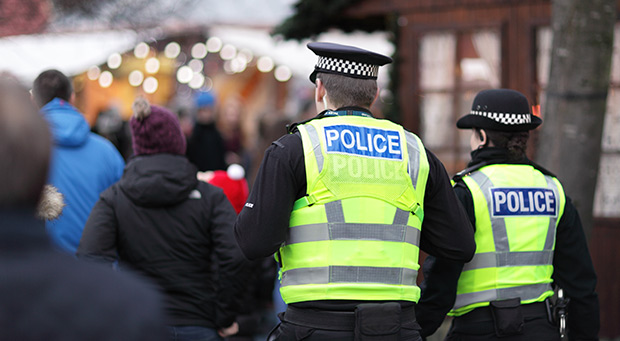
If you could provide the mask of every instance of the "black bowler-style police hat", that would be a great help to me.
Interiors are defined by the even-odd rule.
[[[377,79],[379,65],[380,66],[393,62],[390,57],[352,46],[323,42],[308,43],[307,47],[320,57],[319,58],[314,70],[309,78],[314,84],[317,72],[337,74],[355,78],[368,79]]]
[[[492,89],[479,92],[474,99],[470,113],[460,118],[457,122],[457,128],[463,129],[476,128],[510,132],[527,131],[534,129],[542,123],[542,119],[532,114],[530,108],[527,98],[519,92],[511,89]]]

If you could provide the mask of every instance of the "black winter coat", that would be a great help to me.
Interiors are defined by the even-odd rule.
[[[244,259],[234,239],[233,229],[236,213],[221,189],[196,179],[196,168],[184,156],[163,154],[136,157],[129,162],[120,181],[104,191],[93,209],[85,227],[77,253],[78,257],[113,263],[118,260],[120,268],[132,268],[140,274],[155,281],[164,293],[169,325],[188,325],[218,328],[230,326],[236,316],[238,291],[242,284],[237,277],[242,270]]]

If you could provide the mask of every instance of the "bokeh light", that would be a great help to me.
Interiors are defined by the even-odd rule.
[[[207,48],[205,44],[203,43],[197,43],[195,44],[194,44],[191,50],[191,56],[196,59],[202,59],[206,57],[207,53]]]
[[[273,60],[269,57],[267,56],[263,56],[258,59],[257,63],[257,67],[259,71],[264,72],[269,72],[273,69],[274,65],[274,64]]]
[[[180,53],[181,49],[180,45],[176,42],[171,42],[166,45],[166,46],[164,50],[164,55],[168,58],[173,59],[177,57]]]
[[[277,80],[281,82],[285,82],[287,81],[292,77],[292,73],[289,67],[285,65],[281,65],[276,68],[274,72],[274,76]]]
[[[188,84],[189,87],[193,89],[198,89],[202,87],[204,85],[205,79],[204,75],[200,73],[194,73],[192,78],[190,82]]]
[[[208,52],[215,53],[219,52],[221,49],[223,44],[220,38],[216,37],[211,37],[207,40],[206,45]]]
[[[144,77],[143,73],[139,70],[134,70],[129,74],[128,78],[130,85],[136,87],[143,83]]]
[[[99,85],[104,88],[108,88],[112,84],[113,80],[113,76],[111,72],[109,71],[105,71],[103,72],[102,72],[99,78]]]
[[[160,67],[160,63],[158,59],[154,57],[147,59],[147,61],[145,63],[145,69],[147,73],[153,74],[158,72]]]
[[[203,70],[204,65],[202,61],[197,59],[192,59],[188,64],[188,65],[192,70],[194,72],[199,72]]]
[[[177,79],[179,83],[186,84],[190,82],[192,80],[194,71],[188,66],[181,66],[177,71]]]
[[[115,69],[119,68],[122,62],[122,56],[118,53],[114,53],[110,55],[107,60],[107,64],[110,69]]]
[[[224,60],[229,60],[233,59],[236,55],[237,51],[236,47],[230,44],[225,44],[220,51],[220,57]]]
[[[87,74],[88,79],[93,80],[93,81],[98,79],[101,73],[101,71],[99,67],[97,66],[92,66],[88,69]]]
[[[143,89],[146,93],[151,94],[157,91],[158,87],[158,83],[157,79],[151,76],[145,79],[142,85]]]
[[[134,54],[136,58],[143,59],[147,57],[150,51],[150,49],[149,45],[144,42],[140,42],[142,43],[137,44],[135,48],[134,49]]]

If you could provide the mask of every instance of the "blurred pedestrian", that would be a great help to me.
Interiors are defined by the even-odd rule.
[[[265,316],[272,307],[271,293],[277,273],[275,269],[275,262],[271,256],[266,258],[251,261],[246,272],[246,284],[241,294],[243,304],[241,306],[237,319],[239,330],[236,334],[227,338],[228,341],[252,341],[261,334],[266,334],[274,325],[264,326],[272,322]],[[248,187],[243,167],[237,164],[231,164],[225,172],[221,170],[198,173],[198,178],[223,189],[224,193],[235,209],[238,214],[243,207],[248,197]]]
[[[424,263],[425,282],[417,312],[423,335],[431,335],[442,322],[446,314],[454,316],[447,340],[560,340],[560,328],[550,321],[557,319],[552,312],[550,299],[554,292],[553,286],[558,285],[570,300],[565,308],[568,314],[568,340],[598,340],[599,310],[595,273],[578,213],[558,180],[553,174],[528,159],[525,153],[530,131],[542,123],[541,119],[531,114],[527,99],[522,93],[508,89],[491,89],[479,92],[474,99],[470,113],[457,120],[458,129],[471,129],[470,147],[472,159],[466,169],[455,176],[455,191],[475,227],[476,254],[468,264],[431,257]],[[557,301],[555,310],[564,302]]]
[[[48,125],[30,101],[28,92],[14,83],[0,80],[0,265],[2,272],[0,279],[0,339],[7,340],[166,340],[161,299],[153,287],[132,276],[115,273],[110,269],[94,264],[85,264],[68,255],[53,248],[41,219],[52,219],[59,214],[63,206],[61,196],[50,186],[42,193],[48,174],[52,140]]]
[[[239,291],[243,284],[241,273],[245,261],[234,240],[232,228],[236,213],[221,189],[198,180],[196,167],[188,161],[185,155],[186,143],[177,116],[166,108],[151,105],[142,97],[133,102],[134,114],[130,121],[135,155],[128,163],[123,177],[101,195],[88,220],[77,252],[78,258],[104,262],[112,265],[116,261],[121,270],[133,270],[157,284],[166,297],[165,306],[168,318],[169,333],[172,340],[220,340],[218,330],[225,336],[236,331],[238,324],[234,323],[238,308]]]
[[[64,195],[66,206],[61,216],[56,220],[46,222],[47,230],[55,243],[62,249],[75,255],[86,220],[100,193],[120,178],[124,167],[124,160],[112,143],[104,138],[91,132],[88,124],[84,117],[72,104],[75,96],[70,80],[58,70],[48,70],[41,73],[34,81],[32,91],[33,99],[50,126],[54,142],[50,169],[49,182]]]
[[[379,67],[391,62],[391,58],[355,47],[329,43],[311,43],[307,46],[320,57],[310,78],[315,85],[315,103],[318,114],[315,118],[290,126],[288,134],[273,142],[265,154],[249,198],[235,223],[235,235],[246,257],[253,259],[275,254],[281,266],[281,295],[288,306],[277,329],[271,335],[272,340],[420,340],[414,309],[420,292],[416,284],[419,248],[436,255],[462,261],[470,260],[475,250],[472,227],[454,193],[443,165],[431,152],[427,151],[418,137],[401,126],[387,120],[376,119],[369,110],[378,95],[377,78]]]
[[[197,167],[199,171],[226,170],[227,166],[225,158],[226,150],[222,136],[217,126],[216,96],[210,91],[200,91],[195,95],[196,119],[191,135],[187,143],[187,158]]]

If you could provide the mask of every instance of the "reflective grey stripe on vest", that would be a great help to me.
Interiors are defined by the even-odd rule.
[[[527,252],[507,252],[497,253],[495,252],[479,253],[475,255],[475,264],[471,265],[474,261],[465,264],[463,271],[475,269],[495,267],[522,266],[527,266],[548,265],[552,263],[553,255],[553,251],[529,251]]]
[[[559,195],[560,193],[556,183],[551,176],[545,176],[547,183],[548,188],[551,188],[554,192],[558,201],[557,203],[558,207],[557,209],[558,215],[555,217],[550,217],[549,222],[549,228],[544,247],[545,250],[553,250],[554,246],[556,230],[559,217],[560,208]]]
[[[523,301],[532,300],[538,298],[545,292],[551,290],[551,285],[547,283],[528,285],[508,288],[493,289],[477,292],[456,295],[455,308],[463,307],[473,303],[484,302],[488,302],[518,297]]]
[[[329,223],[323,224],[310,224],[291,227],[286,243],[288,245],[296,243],[324,240],[371,240],[403,242],[419,246],[420,231],[415,228],[406,225],[408,218],[411,213],[397,208],[394,219],[394,225],[384,224],[364,224],[358,223],[350,224],[344,223],[344,214],[341,201],[337,200],[325,204],[326,216]],[[417,271],[412,269],[405,268],[358,266],[330,266],[326,267],[306,268],[293,269],[283,272],[281,285],[321,284],[346,282],[353,283],[375,283],[409,285],[416,285]]]
[[[306,127],[307,131],[314,153],[317,165],[318,170],[319,174],[322,171],[324,162],[324,156],[322,152],[320,141],[318,134],[315,127],[309,124],[303,126]]]
[[[417,140],[413,134],[405,132],[406,139],[407,143],[408,155],[409,159],[408,168],[414,189],[418,190],[417,189],[417,184],[419,172],[421,153]]]
[[[416,285],[417,271],[406,268],[380,267],[358,266],[326,266],[328,267],[304,268],[292,269],[284,272],[282,275],[281,286],[313,284],[344,283],[375,283],[401,285]]]
[[[344,213],[342,208],[341,201],[334,201],[325,204],[325,207],[328,224],[322,223],[302,225],[290,227],[286,245],[298,243],[331,240],[369,240],[386,241],[403,242],[418,246],[420,237],[420,230],[407,225],[408,219],[412,213],[401,209],[397,209],[394,219],[393,224],[380,224],[344,223]]]

